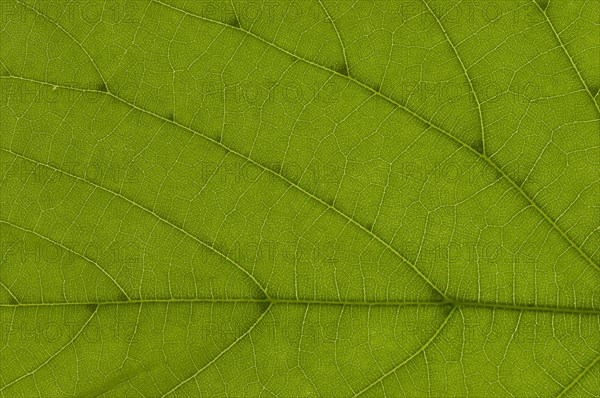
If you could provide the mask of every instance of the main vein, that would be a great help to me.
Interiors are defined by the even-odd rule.
[[[386,306],[390,307],[409,306],[431,306],[435,307],[446,306],[500,310],[544,312],[600,315],[600,308],[577,308],[552,306],[532,304],[518,304],[483,302],[453,300],[449,299],[435,300],[411,300],[403,301],[377,300],[367,301],[349,300],[286,298],[255,298],[251,297],[233,298],[221,298],[207,297],[205,298],[162,298],[100,301],[56,302],[38,302],[0,303],[0,308],[54,307],[85,306],[93,305],[106,306],[132,305],[143,304],[238,304],[305,305],[342,306],[371,307]]]

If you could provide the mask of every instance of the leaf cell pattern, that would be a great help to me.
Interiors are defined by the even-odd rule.
[[[0,237],[1,397],[61,396],[150,397],[215,396],[599,397],[600,381],[600,0],[514,0],[492,1],[438,0],[301,0],[288,2],[159,0],[1,0],[0,39]]]

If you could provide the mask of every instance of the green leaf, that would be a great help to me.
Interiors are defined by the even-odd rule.
[[[600,6],[599,0],[407,1],[366,0],[354,1],[306,0],[291,2],[148,0],[124,1],[0,0],[1,183],[0,204],[0,397],[318,396],[463,397],[600,396]]]

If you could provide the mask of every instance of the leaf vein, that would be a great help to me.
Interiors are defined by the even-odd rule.
[[[228,346],[205,365],[189,377],[182,381],[177,385],[161,396],[164,397],[163,398],[171,394],[182,386],[196,377],[207,368],[214,363],[221,357],[235,346],[255,329],[260,323],[265,316],[273,305],[269,305],[260,315],[254,323],[250,326],[246,332],[241,335]]]
[[[22,231],[28,233],[32,234],[39,237],[44,240],[54,245],[83,259],[87,262],[97,267],[105,276],[109,278],[112,283],[116,286],[127,299],[131,299],[131,298],[119,283],[115,280],[113,276],[111,275],[94,260],[88,257],[84,254],[78,252],[59,242],[36,231],[32,229],[26,228],[18,225],[13,222],[6,220],[0,219],[0,224],[5,224]]]
[[[457,308],[455,305],[444,319],[441,324],[435,332],[423,346],[421,347],[410,356],[399,364],[384,374],[372,383],[367,386],[353,396],[356,397],[361,395],[379,383],[380,383],[386,378],[408,363],[425,350],[438,336],[448,323]]]
[[[47,364],[56,357],[69,346],[73,344],[78,337],[84,330],[94,317],[97,313],[99,306],[96,306],[95,310],[87,320],[81,327],[77,333],[72,337],[70,341],[65,344],[45,361],[34,369],[27,373],[13,380],[0,388],[0,392],[5,389],[23,379],[27,377],[32,375]]]
[[[337,75],[342,78],[350,81],[367,90],[403,110],[449,138],[464,147],[476,156],[488,164],[498,172],[503,178],[517,189],[520,195],[530,203],[569,244],[591,265],[600,272],[600,265],[594,262],[590,256],[566,234],[562,228],[550,218],[548,214],[498,165],[490,158],[456,136],[418,114],[414,111],[388,96],[364,83],[348,75],[344,75],[334,70],[304,58],[276,45],[266,40],[250,31],[223,23],[219,21],[197,15],[158,0],[149,0],[151,1],[198,19],[208,22],[224,26],[250,36],[288,55],[320,69]]]
[[[173,124],[212,143],[233,154],[249,162],[255,166],[268,172],[278,178],[284,181],[296,189],[327,208],[333,211],[372,237],[406,263],[426,282],[439,294],[443,297],[446,297],[440,288],[433,284],[425,274],[413,263],[405,257],[389,243],[362,224],[338,208],[334,205],[328,203],[322,199],[306,190],[282,174],[241,153],[219,141],[179,123],[147,110],[125,100],[109,91],[105,92],[96,90],[85,90],[67,86],[61,86],[60,87],[66,89],[93,92],[103,95],[108,95],[114,98],[118,101],[139,111],[157,118],[165,122]],[[59,86],[36,80],[15,76],[8,77],[34,82],[40,84]]]
[[[427,2],[427,0],[422,0],[425,5],[431,14],[433,16],[444,35],[446,40],[449,44],[453,51],[457,59],[468,82],[475,101],[477,106],[479,117],[481,131],[482,143],[482,152],[485,156],[486,152],[486,142],[484,125],[484,121],[482,113],[482,106],[477,93],[474,87],[473,80],[470,76],[466,67],[463,61],[458,52],[458,50],[450,38],[450,37],[442,23],[440,18],[436,15]]]
[[[251,279],[266,297],[268,297],[266,290],[256,279],[253,275],[238,263],[228,256],[213,246],[205,242],[181,227],[166,219],[150,209],[135,201],[115,191],[97,184],[84,178],[60,169],[51,165],[31,158],[24,155],[5,148],[0,148],[0,150],[22,159],[51,169],[69,177],[85,183],[122,199],[135,207],[153,216],[162,222],[177,230],[193,240],[217,254],[236,267]]]
[[[441,307],[450,305],[467,308],[480,308],[494,310],[545,312],[585,315],[600,315],[600,308],[577,308],[505,303],[473,302],[449,300],[431,301],[351,301],[320,299],[286,298],[217,298],[212,297],[208,298],[166,298],[144,299],[135,299],[124,301],[74,302],[55,302],[33,303],[22,302],[17,304],[0,304],[0,308],[50,307],[57,306],[72,306],[103,305],[107,306],[132,305],[144,303],[153,304],[188,304],[192,303],[203,304],[212,304],[216,303],[243,304],[260,303],[277,305],[294,304],[300,305],[347,306],[366,307],[389,306],[437,306]]]
[[[600,115],[600,106],[595,99],[595,95],[591,91],[580,72],[565,45],[560,37],[559,33],[556,30],[551,22],[545,9],[540,6],[536,0],[531,0],[538,8],[553,32],[554,37],[557,39],[559,45],[562,49],[569,60],[571,65],[577,74],[580,81],[592,100],[592,102]]]

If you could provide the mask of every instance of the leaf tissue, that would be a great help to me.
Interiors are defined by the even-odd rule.
[[[600,0],[557,0],[0,0],[0,397],[576,397],[600,397]]]

